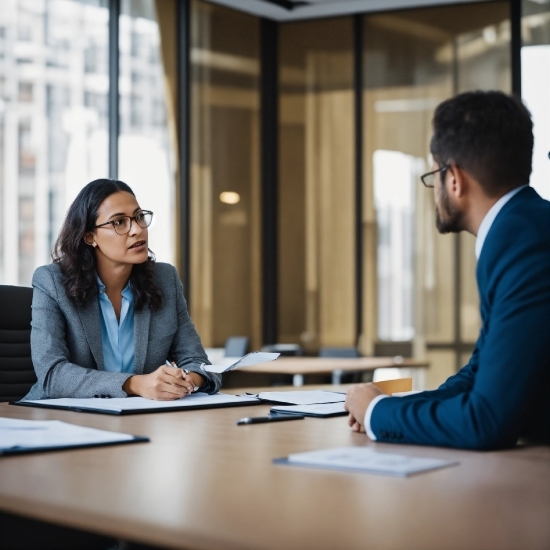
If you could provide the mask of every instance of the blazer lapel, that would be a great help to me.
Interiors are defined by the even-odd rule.
[[[141,311],[135,311],[134,316],[134,340],[135,344],[134,351],[134,369],[136,374],[143,374],[144,370],[148,341],[151,312],[148,306],[146,304]]]
[[[100,322],[98,299],[92,299],[89,304],[82,308],[78,307],[79,314],[87,341],[93,356],[96,362],[98,370],[104,370],[104,363],[102,342]]]

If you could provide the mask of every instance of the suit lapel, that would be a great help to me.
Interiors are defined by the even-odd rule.
[[[104,370],[104,363],[102,342],[100,321],[99,312],[99,306],[97,298],[93,298],[85,307],[78,307],[78,311],[89,347],[96,362],[98,370]]]
[[[135,336],[134,340],[135,344],[134,353],[134,368],[136,374],[143,374],[144,370],[148,341],[149,329],[151,314],[149,307],[146,304],[141,311],[135,311],[134,316],[134,334]]]

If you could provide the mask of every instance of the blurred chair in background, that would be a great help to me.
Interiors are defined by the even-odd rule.
[[[249,338],[246,336],[234,336],[226,339],[225,345],[225,357],[240,357],[244,356],[247,352],[249,343]]]
[[[260,351],[274,353],[279,353],[283,356],[302,356],[302,349],[300,345],[296,344],[291,344],[277,343],[263,346]]]
[[[350,372],[345,373],[341,370],[335,369],[332,374],[331,379],[331,384],[356,383],[366,381],[372,381],[372,373],[364,373],[366,374]],[[321,347],[318,356],[325,358],[356,358],[361,357],[356,347]],[[365,376],[369,377],[369,379],[365,380]]]

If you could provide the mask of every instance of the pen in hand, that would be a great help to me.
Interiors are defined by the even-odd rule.
[[[173,361],[171,362],[167,359],[165,362],[167,366],[170,366],[175,368],[179,368]],[[182,369],[184,375],[187,376],[190,372],[188,369]],[[199,387],[194,385],[194,387],[193,392],[194,392],[198,391]],[[192,380],[191,380],[192,382],[194,381]]]

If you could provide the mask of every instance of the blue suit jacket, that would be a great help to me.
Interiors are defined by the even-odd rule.
[[[472,449],[494,449],[514,446],[520,436],[550,443],[550,202],[543,199],[529,186],[509,200],[498,214],[486,237],[478,263],[477,271],[482,327],[474,352],[468,364],[436,390],[401,398],[384,398],[374,407],[371,419],[371,428],[379,441],[458,447]]]

